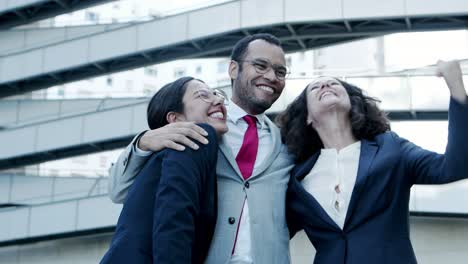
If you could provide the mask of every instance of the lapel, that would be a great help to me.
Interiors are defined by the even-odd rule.
[[[369,170],[371,166],[378,148],[377,142],[363,139],[361,145],[361,151],[360,155],[358,171],[356,180],[345,220],[344,229],[348,230],[352,228],[350,225],[349,227],[352,216],[356,209],[361,194],[365,187],[366,181],[369,175]]]
[[[258,165],[258,167],[254,169],[252,174],[249,180],[251,180],[261,175],[266,169],[270,167],[280,153],[282,145],[280,132],[277,126],[266,116],[265,117],[265,124],[270,131],[270,136],[272,139],[272,147],[270,152],[262,163]],[[237,167],[237,162],[236,165]]]
[[[243,178],[236,161],[234,156],[233,155],[231,148],[225,144],[225,140],[223,140],[224,136],[223,136],[219,144],[219,148],[221,152],[229,163],[234,171],[236,172],[237,176],[236,175],[232,175],[234,179],[239,179],[243,180]]]
[[[299,164],[293,169],[292,174],[298,181],[302,181],[305,177],[310,171],[313,167],[318,159],[318,158],[320,155],[320,151],[318,151],[310,157],[305,161],[303,163]]]
[[[300,164],[293,170],[292,175],[294,177],[299,181],[297,182],[299,195],[304,199],[309,201],[305,204],[310,204],[312,208],[311,212],[316,212],[319,217],[323,221],[331,228],[336,231],[341,231],[341,229],[323,208],[320,204],[315,198],[314,196],[307,192],[300,182],[306,177],[314,166],[318,159],[320,155],[320,151],[318,151],[304,162]],[[309,214],[309,216],[314,217],[314,214]]]

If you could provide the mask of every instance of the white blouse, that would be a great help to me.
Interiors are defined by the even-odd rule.
[[[303,186],[318,202],[330,217],[342,229],[343,229],[349,204],[356,180],[359,163],[360,151],[362,142],[358,141],[338,151],[335,149],[322,149],[319,158],[310,172],[301,182]]]

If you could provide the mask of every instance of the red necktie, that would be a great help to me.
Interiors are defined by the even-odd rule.
[[[247,122],[248,126],[244,136],[242,145],[236,158],[236,161],[244,179],[247,180],[252,174],[257,154],[258,146],[258,135],[257,131],[256,122],[257,120],[255,116],[247,115],[242,118]]]

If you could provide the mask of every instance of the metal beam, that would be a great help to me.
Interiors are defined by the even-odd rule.
[[[78,1],[56,0],[36,0],[24,5],[21,0],[17,6],[11,4],[8,8],[0,9],[0,29],[8,29],[13,27],[31,23],[40,20],[66,13],[86,8],[116,0],[84,0]]]

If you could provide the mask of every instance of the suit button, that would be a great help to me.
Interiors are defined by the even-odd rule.
[[[244,186],[246,186],[244,187],[248,189],[250,185],[248,181],[246,182],[245,182]]]
[[[233,225],[235,222],[235,218],[233,217],[229,217],[228,220],[229,224]]]

